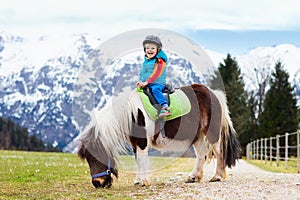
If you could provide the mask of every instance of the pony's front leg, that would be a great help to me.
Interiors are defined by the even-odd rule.
[[[136,158],[137,172],[136,176],[135,185],[149,186],[151,183],[149,176],[149,162],[148,149],[147,147],[143,150],[138,147],[137,146],[136,154]]]
[[[208,149],[205,144],[205,142],[203,138],[201,138],[201,139],[194,143],[193,146],[196,156],[196,161],[193,168],[192,173],[191,171],[186,181],[186,183],[190,183],[199,182],[202,180],[204,172],[203,173],[203,168],[205,160],[205,156],[207,153]]]
[[[220,150],[220,139],[218,142],[213,145],[213,150],[215,157],[216,155],[217,161],[217,165],[216,172],[212,179],[209,181],[212,182],[220,181],[226,178],[226,171],[225,167],[224,160],[223,156]]]

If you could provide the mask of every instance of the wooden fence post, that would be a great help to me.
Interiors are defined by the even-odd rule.
[[[257,139],[256,142],[256,150],[257,156],[257,160],[259,160],[259,153],[260,155],[259,148],[259,139]]]
[[[287,170],[288,166],[288,135],[290,134],[286,133],[285,134],[285,167]]]
[[[270,166],[272,166],[272,158],[273,160],[272,152],[272,148],[273,150],[272,145],[272,141],[273,137],[270,137],[270,152],[269,150],[270,154]]]
[[[253,150],[252,145],[253,147],[253,142],[251,142],[249,146],[250,150],[248,151],[250,152],[249,157],[250,155],[249,159],[252,160],[253,158]]]
[[[280,146],[279,145],[279,135],[276,135],[276,165],[279,166],[279,157],[280,159],[279,150]]]
[[[267,162],[267,138],[265,138],[264,140],[265,152],[264,150],[265,156],[265,165]]]
[[[260,155],[260,160],[263,160],[264,150],[264,146],[263,139],[262,137],[260,141],[261,145],[260,144],[261,148]]]
[[[249,148],[250,144],[249,142],[246,146],[246,159],[249,160]]]
[[[252,149],[252,159],[256,160],[255,159],[255,141],[256,140],[252,141],[252,146],[253,144]]]
[[[255,161],[256,157],[256,140],[254,140],[253,143],[253,158]]]
[[[252,160],[253,151],[252,150],[252,141],[249,146],[249,159]]]

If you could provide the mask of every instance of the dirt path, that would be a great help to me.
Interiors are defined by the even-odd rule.
[[[205,166],[205,176],[203,182],[191,184],[186,184],[181,180],[188,175],[185,173],[178,173],[168,181],[160,184],[155,184],[149,188],[153,194],[147,199],[219,199],[225,199],[236,200],[241,199],[252,200],[264,199],[277,200],[283,200],[287,199],[292,200],[300,200],[300,174],[287,174],[266,172],[241,160],[240,160],[236,167],[227,170],[227,177],[226,181],[211,183],[207,181],[211,178],[214,172],[215,163],[210,164]]]

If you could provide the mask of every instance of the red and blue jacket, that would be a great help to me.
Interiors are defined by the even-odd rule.
[[[165,54],[163,50],[160,50],[156,56],[154,58],[150,59],[148,59],[145,55],[145,59],[143,63],[142,68],[140,72],[140,80],[144,82],[147,81],[149,84],[154,83],[166,84],[166,65],[168,61],[167,55]]]

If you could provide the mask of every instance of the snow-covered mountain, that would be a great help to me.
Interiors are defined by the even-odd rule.
[[[5,118],[10,118],[28,128],[29,132],[40,137],[45,141],[62,148],[72,141],[87,124],[90,118],[89,113],[94,107],[102,107],[114,93],[126,86],[134,87],[134,83],[138,80],[138,70],[143,58],[140,50],[126,54],[110,62],[110,67],[99,67],[103,61],[99,59],[102,53],[98,47],[103,42],[99,39],[88,34],[79,34],[60,36],[46,36],[31,40],[22,37],[0,32],[0,115]],[[291,76],[292,83],[297,87],[298,96],[300,96],[300,49],[291,45],[280,45],[273,47],[263,47],[254,49],[245,55],[232,56],[236,57],[245,77],[249,76],[249,81],[245,81],[250,85],[251,81],[250,72],[255,67],[259,67],[262,62],[273,68],[273,63],[279,59],[284,63]],[[212,74],[199,74],[189,61],[172,52],[168,52],[170,61],[168,77],[175,87],[195,82],[205,83]],[[209,50],[205,50],[215,64],[216,69],[226,56]]]
[[[0,89],[0,115],[5,118],[10,118],[28,128],[29,133],[34,134],[40,137],[45,141],[61,147],[71,141],[78,133],[72,119],[72,96],[73,85],[76,80],[77,71],[82,64],[85,58],[93,49],[93,44],[97,44],[98,39],[81,35],[77,35],[55,38],[42,37],[35,40],[30,40],[17,36],[1,33],[0,36]]]
[[[260,47],[250,50],[247,54],[241,55],[230,55],[237,60],[238,64],[241,69],[242,74],[248,90],[252,90],[257,89],[257,80],[264,77],[259,77],[258,72],[262,74],[265,70],[265,73],[271,72],[274,68],[276,62],[280,61],[284,66],[284,70],[288,72],[290,76],[289,82],[294,86],[299,97],[300,95],[300,48],[290,44],[282,44],[275,46],[270,47],[268,46],[264,47]],[[223,60],[227,56],[208,50],[206,50],[209,55],[214,62],[217,67]]]
[[[28,40],[24,38],[3,33],[0,34],[0,115],[5,118],[9,118],[28,128],[29,133],[35,134],[46,142],[61,148],[70,143],[87,124],[90,118],[90,111],[95,107],[101,108],[118,89],[121,89],[120,85],[134,86],[138,78],[138,66],[142,61],[141,55],[140,51],[131,53],[110,62],[111,67],[101,67],[101,53],[97,47],[101,44],[100,40],[87,34],[71,35],[59,37],[41,37],[35,40]],[[191,63],[175,54],[176,53],[169,53],[170,65],[169,77],[172,77],[172,82],[174,86],[185,85],[194,82],[205,83],[205,77],[194,72]]]

